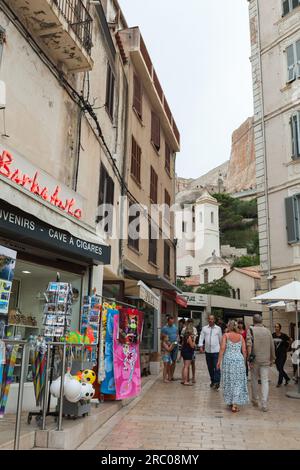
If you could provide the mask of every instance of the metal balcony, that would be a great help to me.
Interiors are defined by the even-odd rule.
[[[93,61],[91,57],[92,41],[92,26],[93,20],[82,0],[6,0],[7,4],[24,26],[32,35],[39,44],[43,50],[55,64],[64,67],[67,72],[71,72],[91,70],[93,66]]]

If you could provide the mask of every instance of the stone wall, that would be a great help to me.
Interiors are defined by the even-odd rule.
[[[232,139],[232,146],[231,157],[228,170],[227,182],[227,186],[226,188],[228,193],[236,193],[241,191],[255,188],[256,184],[255,153],[253,119],[252,117],[246,120],[238,129],[233,132]]]

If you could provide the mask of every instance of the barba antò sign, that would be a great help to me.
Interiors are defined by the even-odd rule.
[[[31,193],[38,196],[45,201],[77,219],[81,219],[83,214],[82,202],[78,202],[78,197],[76,193],[68,188],[56,182],[55,179],[41,170],[36,168],[32,164],[15,152],[4,149],[0,145],[0,175],[8,179],[17,185],[22,187]]]

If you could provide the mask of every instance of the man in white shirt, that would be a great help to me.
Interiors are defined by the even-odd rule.
[[[203,327],[200,335],[199,343],[200,353],[204,353],[204,341],[205,343],[205,352],[207,365],[211,381],[210,387],[218,390],[220,386],[220,381],[221,377],[219,368],[217,370],[217,365],[221,342],[222,342],[222,331],[220,327],[215,324],[215,318],[213,314],[208,317],[208,326]]]

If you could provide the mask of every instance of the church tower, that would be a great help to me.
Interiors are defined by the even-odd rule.
[[[203,194],[196,200],[195,209],[195,257],[197,260],[198,266],[204,264],[206,260],[214,254],[215,256],[220,257],[220,244],[219,221],[219,204],[217,200],[209,194],[207,190],[204,190]]]

